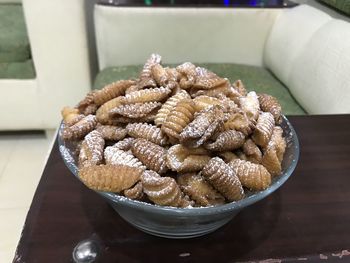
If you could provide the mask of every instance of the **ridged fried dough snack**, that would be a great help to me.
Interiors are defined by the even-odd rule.
[[[274,119],[272,114],[268,112],[261,112],[259,116],[258,121],[256,127],[252,136],[253,141],[258,145],[264,147],[267,145],[271,137],[273,130],[275,124]]]
[[[80,114],[79,110],[75,108],[65,107],[61,110],[61,114],[63,119],[64,124],[69,127],[73,125],[85,117],[84,116],[83,114]]]
[[[161,55],[151,54],[137,79],[121,80],[107,85],[102,89],[89,92],[75,108],[65,107],[62,111],[63,123],[60,136],[72,146],[76,148],[73,152],[78,156],[79,175],[87,186],[100,191],[115,191],[129,198],[157,204],[179,207],[219,205],[228,202],[239,200],[244,197],[243,187],[256,191],[265,190],[271,183],[271,177],[281,174],[286,144],[282,128],[278,126],[282,120],[281,107],[275,98],[266,94],[257,95],[254,91],[248,92],[240,79],[233,83],[209,70],[187,62],[180,65],[175,68],[165,67],[161,64]]]
[[[192,100],[190,99],[186,99],[179,101],[174,108],[167,116],[161,127],[161,130],[167,134],[173,141],[179,139],[179,136],[182,131],[193,119],[195,111],[194,104]]]
[[[264,190],[270,186],[271,182],[271,176],[270,174],[263,165],[251,163],[251,162],[238,159],[230,161],[229,165],[235,172],[243,186],[255,191],[259,191]]]
[[[160,174],[165,173],[168,169],[166,165],[166,150],[162,147],[158,145],[148,141],[144,139],[135,139],[132,145],[131,149],[134,156],[138,158],[147,168],[156,172]]]
[[[227,80],[227,79],[219,77],[214,73],[202,67],[196,67],[196,80],[193,86],[194,88],[199,89],[204,89],[208,90],[220,86],[228,81]]]
[[[92,166],[84,167],[79,170],[79,177],[86,186],[94,190],[99,191],[105,191],[119,193],[124,190],[129,188],[139,181],[143,170],[141,169],[123,165],[100,165],[96,166]]]
[[[136,158],[133,154],[128,151],[121,150],[114,146],[108,146],[104,151],[104,156],[106,164],[117,165],[124,165],[132,167],[139,168],[145,170],[146,168],[140,161],[140,160]]]
[[[262,159],[262,163],[271,174],[272,176],[276,176],[281,174],[282,170],[282,161],[286,146],[286,142],[282,136],[282,129],[279,127],[275,127],[270,141],[264,151],[263,157]]]
[[[156,109],[161,107],[162,104],[159,102],[148,102],[146,103],[138,103],[122,105],[117,106],[117,107],[110,110],[109,115],[112,119],[115,118],[122,116],[130,118],[141,118],[146,116]]]
[[[124,138],[127,134],[127,133],[126,129],[120,126],[106,125],[97,124],[96,129],[102,136],[105,140],[115,141],[124,139]]]
[[[121,97],[122,99],[122,104],[144,103],[149,102],[157,102],[165,100],[170,94],[172,90],[167,87],[161,87],[159,88],[154,88],[139,90],[128,94],[123,97]]]
[[[186,62],[176,67],[176,69],[180,76],[179,84],[181,88],[186,90],[187,89],[191,88],[194,84],[196,80],[197,73],[196,70],[196,66],[189,62]]]
[[[125,90],[136,83],[135,82],[134,80],[120,80],[107,85],[100,90],[95,91],[92,95],[94,103],[99,106],[114,98],[125,94]]]
[[[214,142],[206,144],[205,148],[211,151],[227,151],[234,150],[239,148],[244,144],[245,140],[245,135],[241,132],[234,130],[227,130],[229,131],[225,131],[218,134]]]
[[[174,179],[170,177],[162,177],[154,171],[147,170],[142,174],[141,181],[142,179],[143,188],[144,192],[152,202],[159,205],[179,207],[185,207],[190,204],[184,197],[178,185]]]
[[[75,140],[82,139],[83,137],[94,129],[97,123],[96,117],[93,115],[88,115],[73,125],[69,127],[65,127],[65,128],[62,133],[62,138],[65,140]]]
[[[259,102],[257,94],[253,91],[251,91],[244,97],[240,97],[239,102],[242,109],[247,115],[250,120],[257,120],[259,116],[260,105]]]
[[[130,188],[123,191],[124,196],[134,200],[142,200],[144,196],[142,183],[140,180],[137,184]]]
[[[167,165],[172,171],[181,172],[187,172],[200,171],[208,162],[211,158],[208,151],[203,148],[188,148],[180,144],[178,144],[173,146],[168,149],[166,159]]]
[[[213,157],[208,163],[202,170],[202,174],[214,187],[217,190],[226,198],[230,201],[236,201],[242,199],[244,196],[244,191],[242,187],[241,183],[238,178],[233,169],[228,165],[221,159],[217,157]]]
[[[169,80],[169,76],[165,68],[163,68],[163,66],[159,64],[156,64],[152,66],[151,70],[152,78],[154,79],[158,86],[166,86]]]
[[[164,132],[159,128],[153,125],[145,123],[129,123],[126,127],[127,132],[129,136],[136,138],[142,138],[159,145],[162,146],[168,144],[168,138]]]
[[[194,173],[183,174],[179,175],[177,181],[180,187],[180,189],[200,206],[210,206],[224,204],[225,202],[225,198],[208,183],[200,174]]]
[[[241,80],[236,80],[233,84],[233,86],[238,92],[241,96],[245,96],[247,95],[247,91],[245,87],[245,86]]]
[[[139,76],[141,82],[149,81],[155,82],[149,85],[156,86],[156,85],[155,81],[152,78],[152,74],[151,70],[153,66],[160,63],[161,61],[161,56],[157,54],[151,54],[151,55],[147,60],[140,74],[140,78]]]
[[[224,105],[223,101],[217,98],[209,96],[203,95],[196,97],[193,99],[193,103],[194,101],[196,111],[199,112],[211,106],[218,105],[224,107]]]
[[[255,125],[256,121],[248,118],[248,116],[243,112],[241,111],[233,113],[229,113],[227,119],[224,123],[224,130],[235,130],[240,131],[246,135],[246,136],[252,133],[255,128]]]
[[[103,154],[104,150],[105,142],[102,136],[98,131],[95,130],[86,135],[81,145],[78,163],[80,168],[95,165],[101,164],[103,160]]]
[[[247,139],[243,145],[242,148],[244,153],[250,161],[257,164],[261,163],[262,159],[262,154],[259,148],[254,142],[253,140],[249,139]]]
[[[154,121],[157,126],[159,126],[163,124],[166,118],[169,114],[175,107],[177,103],[183,99],[191,99],[190,95],[186,92],[187,91],[182,90],[181,91],[177,93],[168,99],[161,107],[156,116],[155,121]]]
[[[203,110],[194,116],[194,120],[185,127],[181,132],[179,137],[181,144],[188,145],[192,147],[199,147],[204,143],[223,125],[225,116],[222,107],[215,105]]]
[[[277,124],[280,124],[281,120],[282,108],[280,104],[276,98],[267,94],[259,94],[258,99],[259,99],[260,107],[263,110],[261,111],[270,112],[274,117],[274,119]]]
[[[97,120],[102,124],[114,124],[109,115],[110,110],[117,107],[121,105],[121,102],[123,97],[117,97],[105,103],[97,110],[96,115]]]
[[[113,145],[113,147],[121,150],[126,151],[130,150],[133,143],[135,139],[133,138],[124,138],[124,139],[119,141]]]

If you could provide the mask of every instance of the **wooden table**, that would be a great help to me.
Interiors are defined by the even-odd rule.
[[[228,224],[215,232],[206,236],[187,240],[170,240],[151,236],[136,229],[127,223],[99,196],[84,186],[71,174],[62,161],[56,142],[53,148],[32,203],[17,250],[14,262],[71,262],[73,248],[79,241],[89,238],[97,240],[102,248],[99,262],[233,262],[241,261],[270,262],[299,262],[305,260],[315,262],[325,259],[332,262],[350,262],[350,114],[337,116],[309,116],[289,118],[294,126],[299,137],[301,148],[301,156],[297,168],[289,180],[277,191],[267,198],[244,210]]]

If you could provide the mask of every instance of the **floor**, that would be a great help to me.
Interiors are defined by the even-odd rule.
[[[53,138],[55,134],[54,129],[46,132],[18,133],[6,133],[0,132],[0,262],[5,263],[12,262],[17,244],[21,235],[21,231],[35,191],[45,164],[49,152],[51,148]]]

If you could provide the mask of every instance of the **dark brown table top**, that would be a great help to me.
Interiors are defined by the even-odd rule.
[[[127,223],[99,196],[84,186],[71,174],[62,161],[56,142],[53,148],[30,208],[17,250],[14,262],[72,262],[72,250],[79,241],[89,238],[96,240],[101,247],[101,256],[98,262],[229,262],[245,261],[266,262],[317,262],[326,258],[332,262],[350,262],[350,114],[336,116],[316,116],[290,117],[291,122],[295,128],[300,140],[301,154],[297,168],[289,180],[277,191],[267,198],[243,210],[229,223],[212,234],[188,240],[172,240],[151,236],[136,229]]]
[[[98,4],[102,5],[120,7],[158,7],[175,8],[179,7],[183,8],[187,7],[204,8],[210,7],[208,8],[288,8],[297,6],[298,4],[292,1],[288,0],[99,0]]]

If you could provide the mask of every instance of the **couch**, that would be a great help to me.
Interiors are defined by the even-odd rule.
[[[93,20],[88,15],[92,5],[83,0],[23,0],[23,5],[36,76],[33,80],[0,80],[0,88],[7,98],[0,106],[1,112],[12,112],[0,116],[0,130],[9,129],[47,129],[56,127],[60,119],[59,110],[65,105],[75,105],[92,87],[99,88],[110,81],[131,76],[136,77],[137,71],[151,53],[156,52],[162,54],[164,63],[179,63],[185,61],[204,64],[221,75],[229,77],[231,80],[242,79],[248,89],[271,93],[283,101],[286,114],[319,114],[350,113],[350,24],[345,20],[337,19],[323,11],[305,4],[290,9],[232,8],[135,8],[95,5]],[[92,47],[97,44],[97,66]],[[94,71],[96,66],[100,70],[96,77]],[[94,28],[95,38],[90,37]]]
[[[232,81],[239,78],[251,89],[261,92],[268,92],[281,100],[286,114],[325,114],[350,113],[350,23],[332,17],[326,13],[308,5],[302,5],[289,9],[229,9],[205,8],[201,9],[191,8],[132,8],[95,5],[95,28],[100,72],[95,83],[95,88],[100,88],[106,80],[111,81],[130,74],[136,68],[124,66],[142,64],[150,53],[155,52],[162,54],[165,63],[176,63],[187,61],[198,63],[209,63],[208,67],[215,70],[218,74],[229,77]],[[225,63],[221,67],[216,63]]]
[[[60,118],[60,110],[63,105],[73,105],[91,89],[91,76],[85,20],[84,1],[80,0],[73,1],[65,0],[26,0],[22,2],[18,0],[0,0],[0,10],[2,5],[23,5],[25,24],[30,46],[30,51],[31,60],[24,62],[18,62],[5,67],[6,75],[0,76],[0,92],[2,99],[0,106],[0,130],[20,130],[39,129],[43,130],[56,128]],[[26,55],[22,44],[22,50],[17,47],[13,55]],[[10,28],[16,35],[19,31],[15,28]],[[26,76],[23,78],[23,71]]]

